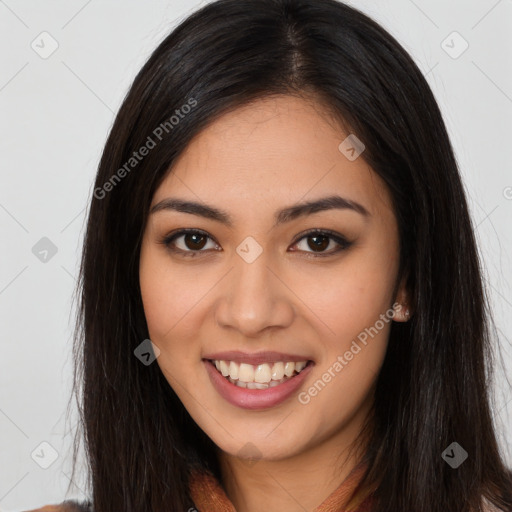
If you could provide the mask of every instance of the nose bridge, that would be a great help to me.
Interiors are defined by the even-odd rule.
[[[236,254],[233,254],[233,269],[230,275],[227,286],[223,287],[222,296],[216,312],[217,323],[223,327],[230,326],[235,328],[247,336],[255,335],[262,330],[272,326],[285,326],[291,321],[293,309],[286,293],[286,289],[271,269],[271,255],[260,246],[254,238],[248,237],[236,248]]]

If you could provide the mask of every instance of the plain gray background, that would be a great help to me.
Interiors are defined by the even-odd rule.
[[[0,365],[0,511],[18,511],[64,500],[70,472],[70,449],[75,416],[66,420],[65,412],[71,388],[71,339],[74,315],[72,299],[82,242],[85,211],[102,148],[120,103],[139,68],[169,31],[203,2],[179,0],[125,1],[103,0],[41,1],[0,0],[0,167],[1,171],[0,220],[2,244],[0,272],[1,350]],[[429,82],[442,109],[465,182],[498,329],[506,373],[512,374],[512,260],[512,158],[510,148],[512,137],[512,0],[429,0],[354,0],[347,2],[372,16],[393,34],[412,55]],[[498,368],[496,420],[508,461],[512,465],[512,394],[502,370]],[[57,251],[42,262],[34,253],[43,236],[49,239]],[[77,481],[73,498],[84,499],[83,482]],[[54,449],[57,459],[46,469],[40,466],[51,463]]]

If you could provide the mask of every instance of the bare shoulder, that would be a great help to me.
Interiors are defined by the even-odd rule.
[[[23,512],[92,512],[91,506],[87,503],[80,503],[76,501],[66,501],[59,504],[51,505],[47,505],[40,508],[28,510]]]

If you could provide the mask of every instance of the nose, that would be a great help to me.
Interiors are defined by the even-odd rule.
[[[284,277],[279,275],[279,271],[270,267],[264,251],[256,260],[249,263],[237,254],[234,255],[233,262],[234,268],[228,273],[224,284],[220,286],[218,291],[219,295],[216,305],[215,317],[218,325],[223,328],[231,328],[240,332],[240,334],[247,338],[260,336],[263,331],[286,327],[292,324],[295,313],[293,302],[293,293],[288,286]]]

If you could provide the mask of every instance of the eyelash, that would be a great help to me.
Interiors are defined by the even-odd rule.
[[[307,257],[315,258],[331,256],[349,248],[353,244],[342,236],[335,232],[323,229],[312,229],[301,234],[297,240],[292,245],[296,245],[305,238],[311,237],[313,235],[318,235],[327,237],[339,244],[338,248],[329,252],[317,253],[306,251],[302,251],[309,255]],[[195,234],[206,237],[217,243],[216,241],[205,232],[197,229],[180,229],[182,230],[168,234],[158,242],[162,244],[169,250],[184,257],[196,257],[199,252],[208,252],[204,250],[190,250],[186,251],[172,247],[172,243],[181,236],[188,234]]]

